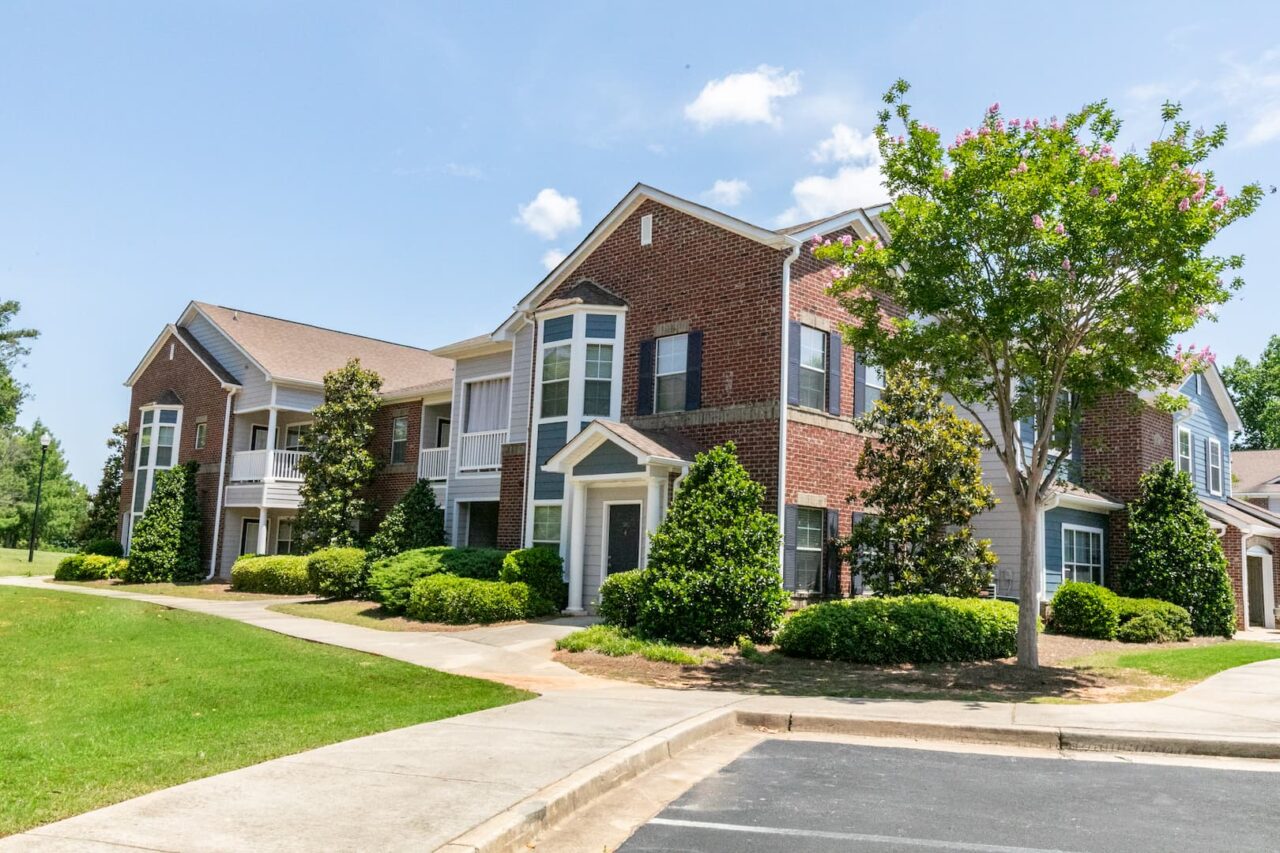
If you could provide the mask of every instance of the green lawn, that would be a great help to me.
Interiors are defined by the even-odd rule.
[[[284,596],[262,593],[252,593],[232,591],[227,583],[184,583],[178,584],[167,582],[127,584],[112,580],[96,580],[94,581],[60,581],[56,583],[74,587],[81,586],[115,591],[222,601],[275,600],[297,596]]]
[[[28,551],[24,548],[18,549],[0,548],[0,576],[52,575],[59,561],[68,554],[61,552],[35,551],[33,563],[27,563]]]
[[[532,695],[498,684],[445,674],[384,658],[306,642],[226,620],[132,601],[0,586],[0,820],[0,836],[162,788],[337,741],[523,700]]]
[[[1126,652],[1112,652],[1095,655],[1073,662],[1076,667],[1135,669],[1160,677],[1182,682],[1197,682],[1230,668],[1265,660],[1280,658],[1280,643],[1268,643],[1248,641],[1235,641],[1211,645]]]

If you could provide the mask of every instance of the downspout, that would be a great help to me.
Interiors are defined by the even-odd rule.
[[[802,244],[798,239],[794,243],[791,253],[783,260],[781,295],[781,334],[779,418],[778,482],[777,511],[780,528],[785,526],[786,469],[789,363],[789,329],[790,325],[789,312],[791,281],[791,265],[799,256]],[[779,548],[779,565],[781,570],[785,549],[785,530],[783,530]]]
[[[225,500],[224,485],[226,470],[226,464],[232,409],[232,402],[237,389],[233,388],[228,388],[222,436],[218,484],[215,501],[215,517],[214,532],[211,548],[211,558],[209,572],[205,579],[206,582],[212,580],[217,570],[219,545],[221,537],[221,518],[223,504]]]

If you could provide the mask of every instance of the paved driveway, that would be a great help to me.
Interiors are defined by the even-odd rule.
[[[1280,843],[1280,772],[1208,769],[1200,767],[992,755],[787,740],[767,740],[700,783],[643,826],[620,849],[626,853],[677,851],[712,853],[875,851],[967,850],[983,853],[1091,851],[1274,851]]]

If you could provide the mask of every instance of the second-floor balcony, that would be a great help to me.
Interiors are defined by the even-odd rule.
[[[501,454],[507,431],[506,429],[488,431],[462,433],[458,451],[458,471],[462,473],[488,471],[495,471],[501,469]]]
[[[420,450],[418,465],[418,478],[434,481],[444,480],[447,478],[449,446],[433,448],[424,448]]]
[[[303,478],[299,465],[300,459],[308,454],[294,450],[250,450],[233,453],[230,482],[262,482],[270,480],[292,482],[301,482]]]

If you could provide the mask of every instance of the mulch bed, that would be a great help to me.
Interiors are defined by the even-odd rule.
[[[1097,653],[1170,647],[1157,645],[1127,644],[1046,634],[1040,638],[1040,669],[1031,671],[1017,667],[1015,659],[947,664],[873,666],[789,658],[765,646],[759,649],[763,656],[754,660],[745,659],[736,649],[717,650],[718,658],[696,665],[682,665],[647,661],[636,656],[610,657],[594,652],[556,652],[554,659],[587,674],[670,688],[718,690],[776,695],[988,701],[1023,701],[1104,702],[1149,700],[1178,691],[1183,685],[1133,670],[1116,671],[1072,668],[1064,663]],[[1199,638],[1181,647],[1218,642],[1212,639]]]

